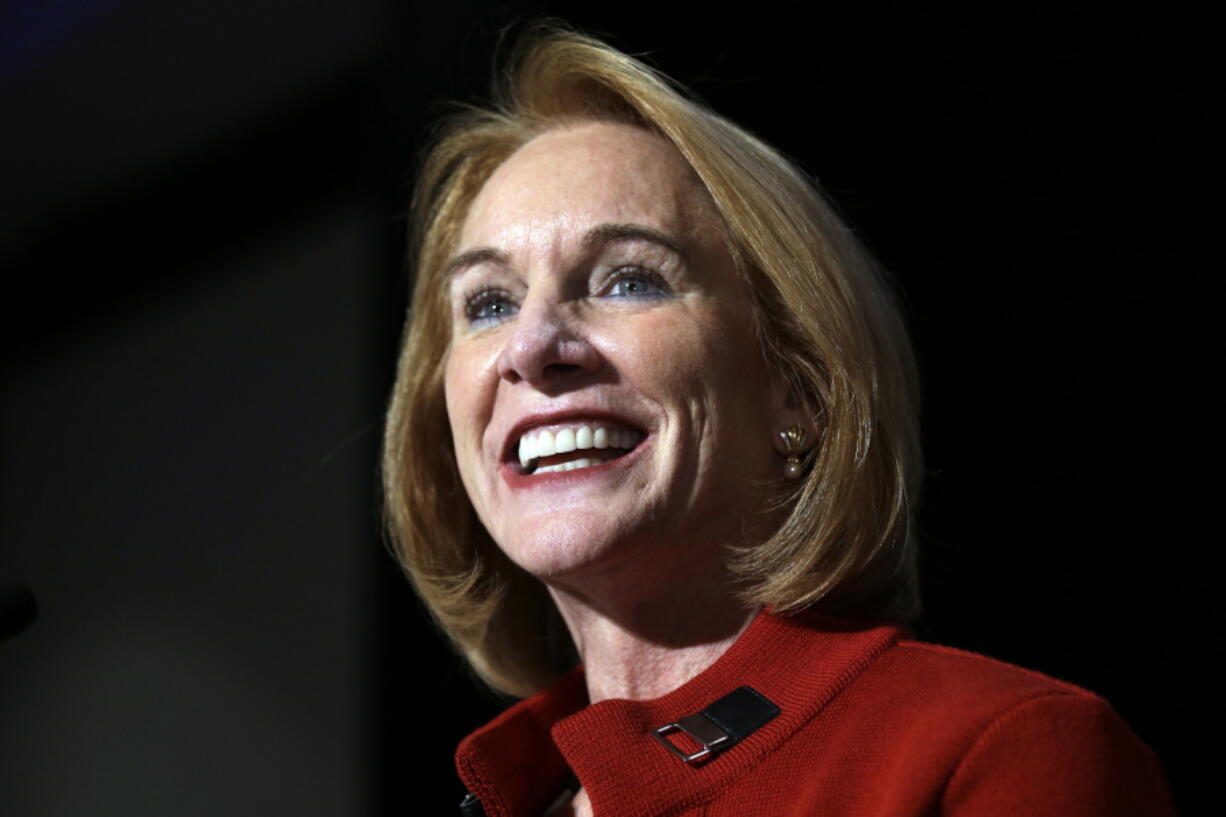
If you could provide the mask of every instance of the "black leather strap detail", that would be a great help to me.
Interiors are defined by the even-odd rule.
[[[779,708],[751,687],[741,687],[719,699],[698,713],[681,718],[677,721],[651,730],[655,739],[687,764],[701,763],[741,741],[781,713]],[[696,751],[672,741],[669,736],[681,731],[702,748]]]
[[[780,711],[777,706],[751,687],[743,686],[724,696],[707,707],[702,713],[726,732],[731,738],[729,745],[742,740],[779,715]]]
[[[487,817],[481,801],[477,797],[470,793],[466,793],[466,795],[459,806],[461,817]]]

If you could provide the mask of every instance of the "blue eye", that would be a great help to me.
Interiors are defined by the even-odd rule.
[[[496,290],[486,290],[476,293],[467,299],[465,305],[465,316],[471,325],[476,325],[499,322],[517,313],[517,308],[504,292]]]
[[[628,267],[618,271],[607,290],[607,295],[613,297],[638,298],[652,298],[661,297],[668,294],[668,288],[661,278],[651,271],[635,267]]]

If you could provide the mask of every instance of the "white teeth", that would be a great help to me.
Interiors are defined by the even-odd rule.
[[[555,441],[553,433],[546,429],[539,432],[536,436],[536,444],[537,446],[536,457],[542,457],[550,456],[556,453]]]
[[[536,452],[537,448],[535,436],[529,435],[524,435],[520,440],[518,453],[521,466],[526,470],[529,466],[530,462],[537,457]]]
[[[603,460],[586,458],[582,458],[575,460],[546,466],[542,466],[536,469],[534,473],[539,474],[543,473],[569,471],[589,467],[600,464]]]
[[[520,465],[526,471],[530,470],[533,462],[541,458],[578,450],[614,448],[627,450],[635,448],[643,437],[640,433],[630,429],[576,424],[570,427],[557,428],[555,432],[548,429],[525,433],[519,440],[517,453]],[[533,473],[543,473],[580,468],[602,463],[604,459],[587,459],[581,458],[569,462],[537,467]]]
[[[581,449],[588,449],[593,447],[593,432],[591,428],[587,426],[580,426],[575,435],[576,448]]]

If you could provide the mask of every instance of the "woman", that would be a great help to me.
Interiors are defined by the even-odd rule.
[[[805,178],[771,148],[683,96],[643,64],[581,35],[549,30],[532,38],[521,52],[500,109],[466,115],[445,132],[426,160],[414,203],[416,290],[389,420],[384,463],[390,527],[404,566],[440,624],[477,673],[495,689],[527,698],[463,742],[457,757],[469,814],[1155,814],[1171,808],[1158,763],[1102,700],[1075,687],[983,658],[911,641],[905,628],[918,609],[911,519],[919,477],[914,366],[903,324],[882,274]]]

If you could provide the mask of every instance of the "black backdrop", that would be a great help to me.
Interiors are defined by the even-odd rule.
[[[596,12],[581,4],[248,3],[186,3],[170,19],[152,3],[97,0],[44,12],[20,2],[8,28],[1,99],[19,125],[0,137],[8,186],[0,258],[7,279],[0,580],[30,582],[43,610],[32,628],[0,648],[0,758],[74,786],[91,757],[64,766],[54,747],[78,733],[41,715],[57,701],[30,702],[65,655],[74,617],[142,619],[171,609],[133,601],[171,584],[184,620],[245,648],[227,659],[255,685],[275,674],[279,691],[257,706],[320,683],[285,716],[259,751],[278,756],[278,740],[329,746],[315,766],[251,753],[241,720],[209,751],[232,754],[251,776],[179,774],[180,761],[164,760],[179,798],[280,813],[286,788],[329,790],[292,807],[317,813],[446,814],[458,799],[450,748],[502,705],[476,688],[434,633],[379,541],[376,449],[408,287],[402,264],[403,216],[416,152],[446,99],[479,100],[488,86],[490,58],[504,26],[548,12],[641,55],[793,157],[817,178],[900,283],[922,363],[927,480],[922,509],[925,606],[919,635],[1021,664],[1103,693],[1164,760],[1184,814],[1204,803],[1210,755],[1197,745],[1219,726],[1220,536],[1210,525],[1220,449],[1220,334],[1208,284],[1217,187],[1208,167],[1221,119],[1208,13],[1195,7],[873,4],[689,14],[635,2]],[[214,354],[144,367],[121,348],[104,368],[68,365],[143,327],[135,350],[176,343],[189,311],[199,325],[187,346]],[[93,787],[92,813],[136,814],[163,802],[118,773],[115,785]],[[148,400],[180,375],[194,387],[142,419],[98,406]],[[188,427],[203,450],[228,452],[202,472],[190,457],[160,458]],[[149,446],[150,465],[90,480],[98,459]],[[36,784],[25,786],[20,813],[68,814]],[[219,693],[146,704],[221,712],[232,699]],[[106,529],[144,531],[147,548],[124,544],[103,560]],[[201,506],[216,529],[207,540],[185,542],[166,532],[199,529]],[[166,410],[181,423],[157,440],[143,430]],[[113,742],[81,743],[95,752],[145,739],[115,726]],[[108,595],[90,577],[129,575],[136,576]],[[325,524],[303,510],[335,503],[345,507]],[[242,596],[227,577],[254,574],[261,580]],[[112,683],[143,688],[140,664]],[[167,714],[131,702],[136,719],[165,720]],[[265,665],[289,638],[305,645]],[[87,443],[72,442],[81,423],[94,423]],[[268,529],[244,539],[253,513]],[[227,281],[226,309],[208,299]],[[199,499],[188,511],[174,504],[186,491]],[[117,509],[104,518],[79,507]]]

